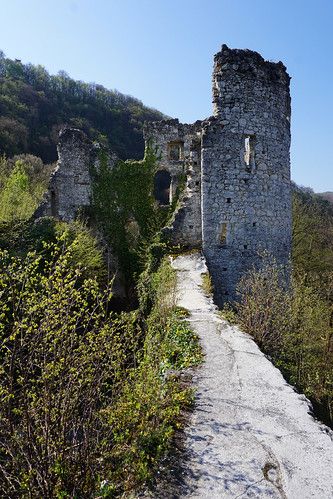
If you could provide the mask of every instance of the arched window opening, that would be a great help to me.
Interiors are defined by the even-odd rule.
[[[160,205],[170,205],[170,193],[171,177],[170,173],[165,170],[160,170],[155,174],[154,183],[154,198],[158,201]]]

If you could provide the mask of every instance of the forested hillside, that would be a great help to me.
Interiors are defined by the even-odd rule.
[[[142,126],[145,120],[158,120],[164,118],[161,113],[145,106],[138,100],[114,90],[108,90],[101,85],[72,80],[63,70],[56,75],[50,75],[42,65],[23,64],[18,60],[8,59],[0,50],[0,153],[10,157],[16,154],[28,153],[40,157],[44,163],[52,163],[57,159],[56,148],[59,130],[65,124],[82,129],[90,138],[110,147],[123,159],[130,158],[137,159],[142,158],[144,149]]]

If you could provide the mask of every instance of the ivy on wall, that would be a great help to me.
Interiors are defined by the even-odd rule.
[[[157,170],[158,155],[156,150],[150,142],[146,148],[143,160],[138,161],[134,160],[118,161],[113,168],[109,167],[107,154],[104,150],[100,154],[98,167],[92,167],[93,187],[93,196],[92,211],[93,217],[108,243],[117,256],[127,283],[133,282],[134,277],[143,270],[146,261],[149,248],[156,237],[169,218],[173,208],[160,207],[153,195],[154,176]]]

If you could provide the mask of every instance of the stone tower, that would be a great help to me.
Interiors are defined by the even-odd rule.
[[[214,117],[203,124],[201,149],[202,235],[202,245],[213,280],[219,303],[235,298],[236,286],[242,275],[253,266],[260,267],[263,250],[268,251],[280,264],[288,265],[291,245],[291,204],[290,181],[290,110],[289,77],[283,64],[265,61],[258,53],[247,50],[231,50],[224,44],[221,51],[215,55],[213,77],[213,103]]]
[[[172,244],[187,248],[199,248],[203,250],[214,284],[216,301],[220,305],[237,297],[236,291],[239,280],[252,266],[260,268],[263,253],[268,252],[280,264],[288,267],[291,245],[291,227],[290,150],[290,110],[289,77],[283,64],[265,61],[258,53],[248,50],[235,50],[223,45],[221,51],[215,55],[213,75],[213,117],[191,124],[181,124],[177,119],[146,123],[144,129],[145,140],[157,147],[159,160],[154,192],[157,202],[162,205],[177,205],[172,224],[164,230]],[[67,129],[61,133],[58,150],[59,156],[58,166],[52,177],[44,202],[36,212],[36,216],[49,215],[68,221],[74,219],[81,208],[91,204],[91,180],[88,166],[94,163],[98,167],[98,155],[95,147],[79,130]],[[110,168],[117,160],[110,152]]]

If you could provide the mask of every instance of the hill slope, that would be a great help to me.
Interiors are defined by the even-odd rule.
[[[66,124],[82,129],[89,137],[111,147],[121,159],[131,158],[139,159],[143,156],[144,143],[142,135],[142,125],[145,120],[159,120],[165,117],[159,111],[146,107],[138,100],[114,90],[109,90],[100,85],[73,80],[64,72],[60,72],[56,75],[50,75],[41,65],[23,64],[18,60],[8,59],[0,50],[0,154],[5,154],[10,157],[15,154],[28,153],[41,157],[44,163],[50,163],[57,160],[56,145],[60,128]]]
[[[329,192],[318,193],[317,195],[326,200],[332,203],[333,203],[333,192],[327,191]]]

